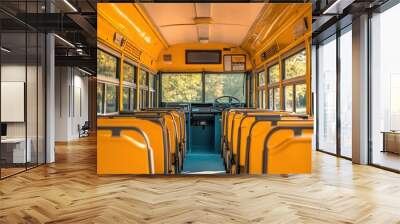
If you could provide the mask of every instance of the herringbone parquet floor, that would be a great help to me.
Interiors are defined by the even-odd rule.
[[[400,223],[400,175],[381,170],[373,167],[353,165],[348,161],[320,153],[315,153],[313,175],[295,175],[287,177],[275,176],[239,177],[197,176],[173,177],[103,176],[96,175],[96,162],[95,139],[87,139],[83,141],[57,145],[57,163],[40,167],[10,178],[0,181],[0,223],[179,223],[386,223]]]

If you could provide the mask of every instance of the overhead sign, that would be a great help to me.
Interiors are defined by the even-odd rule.
[[[224,71],[229,72],[244,72],[246,69],[245,64],[246,66],[246,56],[244,55],[224,55]]]

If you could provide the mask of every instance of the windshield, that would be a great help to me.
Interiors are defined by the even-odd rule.
[[[238,99],[241,103],[245,103],[245,75],[241,73],[236,74],[229,74],[223,73],[219,74],[205,74],[205,103],[213,103],[216,98],[223,96],[232,96]]]
[[[244,73],[208,73],[204,74],[200,73],[163,73],[161,76],[161,90],[162,102],[168,103],[175,102],[198,103],[214,103],[215,99],[222,96],[232,96],[237,98],[241,103],[245,103],[246,99],[245,95],[246,91],[246,81]]]
[[[202,73],[164,73],[161,78],[162,86],[162,102],[185,102],[202,103]]]

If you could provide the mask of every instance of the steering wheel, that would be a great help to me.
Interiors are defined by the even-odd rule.
[[[239,99],[233,96],[223,96],[216,98],[214,101],[215,106],[223,109],[231,107],[239,107],[240,105],[241,104]]]

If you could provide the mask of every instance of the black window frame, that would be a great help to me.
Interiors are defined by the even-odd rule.
[[[205,77],[209,74],[235,74],[235,73],[239,74],[243,74],[244,78],[243,80],[244,84],[245,91],[244,98],[245,96],[244,103],[242,104],[247,105],[248,100],[247,97],[248,86],[246,85],[248,73],[246,72],[159,72],[158,77],[159,75],[159,84],[158,82],[159,88],[158,92],[159,100],[159,101],[161,105],[171,103],[190,103],[203,104],[207,104],[205,101]],[[165,74],[201,74],[201,86],[202,84],[201,93],[201,101],[199,102],[167,102],[163,101],[162,92],[162,76]]]

